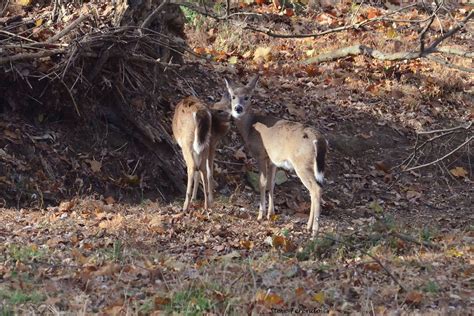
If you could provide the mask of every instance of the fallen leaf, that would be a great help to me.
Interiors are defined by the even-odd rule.
[[[115,201],[113,197],[111,196],[109,196],[106,198],[105,199],[106,204],[111,205],[115,203]]]
[[[249,240],[241,240],[240,243],[240,245],[244,248],[248,250],[250,250],[254,248],[254,242]]]
[[[238,60],[237,56],[233,56],[229,58],[228,61],[229,64],[235,64],[239,61]]]
[[[295,288],[295,294],[297,297],[301,296],[305,294],[305,292],[304,288],[300,287],[299,286],[296,290]]]
[[[462,167],[456,167],[452,169],[450,169],[450,173],[454,176],[459,178],[463,177],[463,178],[467,176],[468,174],[468,172]]]
[[[409,190],[408,192],[407,190],[406,196],[408,200],[414,200],[419,199],[422,195],[421,193],[413,190]]]
[[[233,251],[225,255],[220,256],[219,259],[224,260],[228,260],[236,258],[239,258],[241,256],[239,252],[235,251]]]
[[[96,159],[92,160],[87,159],[86,162],[88,162],[90,164],[91,170],[95,173],[96,173],[100,172],[102,165],[100,162],[95,160]]]
[[[321,291],[317,293],[313,296],[312,300],[317,302],[321,304],[324,304],[325,299],[325,295],[323,291]]]
[[[292,17],[294,14],[294,10],[291,8],[286,8],[285,11],[285,15],[289,17]]]
[[[238,149],[234,154],[234,158],[238,160],[246,160],[247,158],[247,157],[244,151],[244,147],[242,147]]]
[[[271,49],[272,51],[271,47],[259,47],[255,50],[254,55],[254,61],[256,62],[260,62],[264,61],[266,62],[271,60],[272,58]]]
[[[375,262],[371,262],[373,263],[366,263],[364,266],[364,270],[377,272],[381,270],[381,266]]]
[[[157,306],[168,305],[171,301],[170,299],[166,297],[156,296],[155,295],[154,302],[155,306]]]
[[[284,303],[283,299],[278,295],[274,293],[267,294],[264,301],[267,306],[281,305]]]
[[[408,304],[417,304],[421,302],[423,298],[423,294],[421,292],[415,291],[413,291],[408,293],[405,299],[405,302]]]
[[[372,8],[372,7],[367,10],[367,17],[368,19],[372,19],[376,17],[381,15],[380,9],[379,11],[377,8]]]

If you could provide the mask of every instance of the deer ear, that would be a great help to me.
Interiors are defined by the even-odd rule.
[[[232,84],[227,78],[224,78],[224,80],[226,84],[227,89],[229,93],[232,93],[233,89]]]
[[[254,76],[247,85],[247,89],[248,88],[252,90],[254,90],[256,86],[256,84],[259,78],[259,74],[258,74]]]

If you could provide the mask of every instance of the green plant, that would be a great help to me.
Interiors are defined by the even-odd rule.
[[[201,315],[210,310],[214,306],[211,300],[207,298],[203,289],[196,289],[192,288],[187,290],[178,292],[174,294],[172,298],[170,303],[166,307],[166,312],[171,313],[175,312],[186,315]]]
[[[6,306],[0,306],[0,316],[12,316],[14,315],[14,311],[8,307]]]
[[[11,245],[9,249],[9,256],[15,260],[18,261],[26,263],[32,262],[32,261],[40,259],[45,256],[45,252],[44,250],[40,250],[35,246],[27,246]]]
[[[439,287],[437,283],[431,280],[429,280],[425,285],[423,288],[423,291],[429,293],[438,293],[439,291]]]
[[[145,314],[143,315],[147,315],[151,313],[155,308],[154,303],[152,299],[146,299],[145,301],[141,302],[137,302],[137,307],[136,309],[140,315]]]
[[[320,258],[332,248],[335,243],[333,236],[328,235],[327,238],[323,236],[313,240],[311,240],[304,245],[301,251],[297,252],[296,256],[299,261],[303,261],[308,260],[314,258]]]
[[[420,238],[424,241],[428,242],[432,240],[435,236],[436,234],[436,230],[427,226],[424,226],[420,233]]]
[[[186,21],[186,23],[198,29],[202,27],[204,23],[204,17],[195,11],[185,6],[180,6],[181,9],[185,17]]]
[[[42,302],[45,298],[44,295],[34,291],[30,293],[25,292],[20,290],[14,290],[14,291],[6,289],[0,289],[0,299],[5,300],[7,304],[11,305],[15,305],[22,304],[29,302],[34,303],[38,303]]]
[[[121,240],[118,240],[114,242],[113,246],[113,250],[112,259],[115,261],[122,261],[123,259],[123,248]]]

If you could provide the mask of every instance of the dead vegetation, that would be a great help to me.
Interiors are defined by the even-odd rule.
[[[1,81],[0,188],[3,207],[0,211],[0,312],[4,314],[95,314],[172,314],[245,314],[306,312],[387,314],[396,313],[465,314],[472,310],[473,244],[472,183],[472,75],[423,58],[405,62],[383,61],[360,55],[304,66],[303,60],[358,43],[389,53],[419,46],[419,33],[412,22],[376,23],[365,28],[301,39],[276,38],[242,29],[242,25],[224,19],[249,22],[282,34],[303,34],[345,25],[346,19],[360,21],[385,15],[385,9],[370,5],[334,7],[307,14],[293,7],[293,17],[285,7],[283,16],[273,5],[252,5],[243,9],[218,7],[219,19],[207,18],[185,11],[187,43],[199,59],[187,54],[183,65],[178,65],[180,54],[170,60],[156,59],[173,54],[174,40],[169,40],[161,26],[138,35],[137,29],[153,10],[144,9],[132,28],[116,22],[116,8],[91,2],[91,15],[49,46],[43,44],[79,19],[77,2],[70,2],[61,10],[35,4],[8,23],[0,20],[8,32],[21,29],[23,40],[0,32],[1,58],[60,49],[60,55],[11,61],[2,65]],[[209,102],[224,92],[223,76],[245,80],[258,71],[261,75],[254,102],[263,112],[317,127],[329,140],[327,183],[323,196],[320,235],[311,241],[305,228],[310,202],[299,181],[290,173],[278,172],[275,193],[276,216],[257,223],[255,161],[245,152],[234,129],[224,141],[216,158],[216,204],[210,213],[202,211],[201,205],[192,205],[190,213],[181,213],[182,197],[168,176],[170,172],[180,173],[177,151],[168,143],[171,106],[180,96],[195,94]],[[472,21],[442,44],[464,52],[472,51]],[[431,40],[454,24],[450,16],[439,13],[426,33]],[[431,14],[415,7],[392,18],[428,22]],[[445,61],[472,69],[469,58],[453,55]],[[451,13],[457,21],[467,16],[467,8],[458,8]],[[177,184],[184,189],[181,175]],[[3,45],[12,45],[6,54]]]

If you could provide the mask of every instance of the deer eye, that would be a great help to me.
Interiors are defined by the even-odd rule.
[[[245,96],[245,101],[248,101],[249,99],[248,95],[246,98]]]
[[[232,99],[235,100],[236,98],[235,94],[234,96],[233,94]]]

